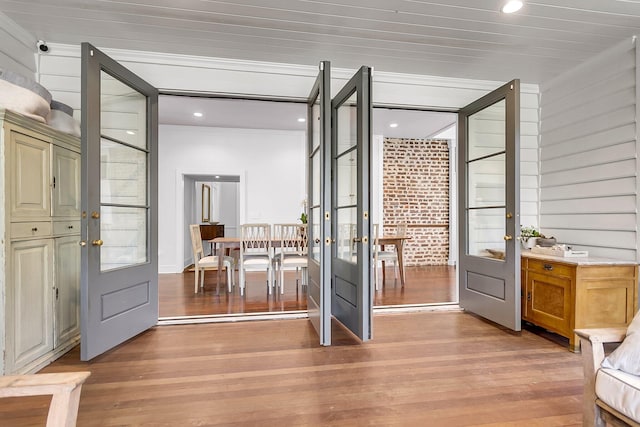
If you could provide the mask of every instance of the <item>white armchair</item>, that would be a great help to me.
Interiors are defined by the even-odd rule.
[[[603,427],[607,425],[640,427],[640,356],[640,314],[636,316],[628,329],[620,328],[582,329],[575,330],[581,341],[581,348],[583,356],[584,376],[584,394],[583,425]],[[606,343],[622,343],[612,354],[605,358],[605,347]]]

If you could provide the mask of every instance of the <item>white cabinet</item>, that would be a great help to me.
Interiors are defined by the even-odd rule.
[[[13,281],[6,291],[6,314],[9,321],[7,331],[6,372],[12,372],[35,361],[54,348],[52,331],[53,323],[53,263],[53,239],[19,241],[11,244],[10,253],[11,257],[10,272]]]
[[[12,221],[23,219],[46,218],[50,216],[50,181],[51,143],[24,134],[16,130],[9,133],[9,173],[12,179],[10,185],[11,191],[9,200],[11,209],[10,213]]]
[[[53,146],[53,201],[52,212],[54,217],[80,217],[80,178],[81,158],[80,153],[69,150],[58,146]]]
[[[54,344],[58,346],[75,338],[79,334],[80,328],[79,321],[80,259],[80,255],[79,236],[55,237],[55,285],[54,294],[56,310],[55,317],[55,339]]]
[[[0,355],[0,375],[35,372],[69,350],[79,342],[80,224],[80,143],[78,138],[57,131],[18,114],[0,109],[0,203],[0,237],[0,275]]]

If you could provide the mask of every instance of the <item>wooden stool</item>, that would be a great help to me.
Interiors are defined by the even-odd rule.
[[[82,384],[90,376],[91,372],[71,372],[67,373],[57,373],[26,375],[21,375],[0,377],[0,397],[10,397],[52,395],[47,420],[46,427],[72,427],[76,426],[77,415]]]

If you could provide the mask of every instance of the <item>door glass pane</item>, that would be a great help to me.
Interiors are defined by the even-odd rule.
[[[321,233],[320,235],[321,213],[319,206],[311,209],[311,221],[310,227],[312,228],[310,236],[313,238],[309,240],[308,244],[311,249],[311,254],[313,259],[319,262],[320,260],[320,250],[322,242],[320,241],[316,241],[316,239],[320,239]]]
[[[145,96],[137,91],[104,72],[101,72],[101,135],[144,149],[147,149],[146,120],[146,112],[147,100]]]
[[[104,243],[100,249],[101,271],[105,271],[148,262],[148,176],[149,172],[146,123],[147,117],[147,97],[104,72],[101,72],[101,94],[100,189],[100,238]]]
[[[101,271],[105,271],[123,267],[147,262],[147,208],[102,206],[100,222],[101,226],[101,238],[104,243],[100,250],[101,266]]]
[[[312,185],[312,192],[310,206],[316,206],[320,204],[320,156],[321,154],[320,150],[316,150],[312,157],[312,169],[311,173]]]
[[[147,205],[147,153],[143,151],[102,138],[101,143],[101,203],[110,204],[122,204],[142,206]]]
[[[505,174],[505,164],[506,158],[504,153],[498,155],[474,161],[468,164],[468,207],[473,208],[491,206],[505,206],[506,177]]]
[[[357,236],[357,208],[355,207],[343,208],[337,210],[337,258],[354,264],[357,262],[358,246],[354,241]]]
[[[505,121],[506,113],[506,102],[504,99],[468,117],[468,159],[470,160],[505,151],[506,147],[506,125]]]
[[[357,144],[357,92],[354,92],[337,110],[337,150],[336,154],[340,155]]]
[[[478,256],[500,259],[504,258],[506,243],[504,239],[506,210],[503,208],[495,208],[491,209],[474,209],[469,211],[468,216],[468,254]]]
[[[337,159],[337,206],[344,206],[355,205],[357,202],[357,176],[357,150],[352,150]]]
[[[311,109],[311,114],[310,121],[312,129],[311,128],[312,144],[312,150],[315,150],[320,144],[320,130],[321,126],[320,117],[320,97],[319,95]]]

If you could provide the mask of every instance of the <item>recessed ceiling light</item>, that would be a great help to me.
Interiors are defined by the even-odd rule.
[[[196,117],[203,117],[203,113],[199,112],[195,112],[192,114]]]
[[[131,130],[128,130],[125,132],[129,135],[133,135],[137,134],[135,132]]]
[[[301,117],[302,118],[298,118],[297,121],[301,123],[307,122],[306,121],[306,119]]]
[[[501,10],[502,12],[507,14],[516,12],[516,11],[520,10],[523,6],[523,1],[519,0],[508,0],[503,6]]]
[[[397,128],[399,126],[398,123],[390,123],[389,126],[391,128]]]

